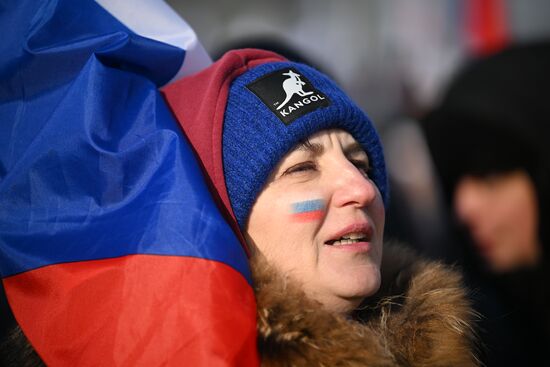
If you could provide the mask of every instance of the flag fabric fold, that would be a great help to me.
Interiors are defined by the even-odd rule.
[[[245,251],[215,205],[190,146],[157,89],[172,79],[208,65],[209,59],[185,21],[178,30],[177,15],[168,11],[165,3],[157,1],[173,32],[183,35],[192,51],[147,37],[146,30],[139,34],[123,23],[120,7],[111,14],[107,2],[57,0],[6,2],[0,13],[0,33],[10,36],[0,46],[0,271],[9,304],[26,337],[47,365],[256,365],[258,361],[255,345],[255,303]],[[162,21],[162,16],[150,13],[151,18]],[[154,1],[147,1],[150,10]]]

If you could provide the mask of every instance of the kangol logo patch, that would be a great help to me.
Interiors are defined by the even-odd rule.
[[[326,107],[330,105],[328,97],[315,88],[308,79],[302,75],[294,68],[285,68],[266,75],[258,79],[247,85],[247,88],[260,98],[265,105],[284,123],[288,125],[297,118],[315,110],[321,107]]]

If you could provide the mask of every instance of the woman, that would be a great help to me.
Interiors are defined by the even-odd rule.
[[[304,65],[290,62],[271,52],[247,49],[230,52],[203,72],[175,83],[164,90],[165,97],[195,150],[230,221],[249,249],[258,305],[258,344],[264,365],[373,365],[380,366],[409,365],[413,366],[476,365],[476,359],[472,351],[472,312],[458,274],[440,265],[423,261],[402,249],[383,246],[383,234],[388,191],[382,148],[372,124],[361,110],[329,79],[317,71]]]

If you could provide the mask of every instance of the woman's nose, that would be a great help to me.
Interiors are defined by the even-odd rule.
[[[359,207],[365,207],[369,205],[375,200],[377,195],[380,195],[375,183],[367,177],[364,172],[348,161],[347,163],[335,171],[334,190],[333,199],[335,205],[340,206],[353,205]]]
[[[483,205],[483,198],[482,191],[476,181],[467,177],[461,179],[455,188],[454,197],[454,205],[455,211],[459,220],[466,224],[470,225],[477,221],[477,217],[481,215],[481,209]]]

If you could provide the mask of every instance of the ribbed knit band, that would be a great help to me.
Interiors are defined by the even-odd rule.
[[[378,187],[386,206],[388,201],[388,185],[382,147],[378,136],[370,120],[328,77],[305,65],[291,62],[264,64],[251,69],[234,80],[230,88],[224,119],[222,139],[222,147],[225,180],[233,211],[241,230],[245,227],[251,208],[270,174],[285,154],[297,144],[318,131],[335,128],[339,128],[348,132],[362,145],[368,156],[372,169],[370,177]],[[318,108],[296,119],[288,124],[283,123],[247,85],[272,72],[290,68],[296,70],[304,77],[319,91],[329,98],[330,106]]]

